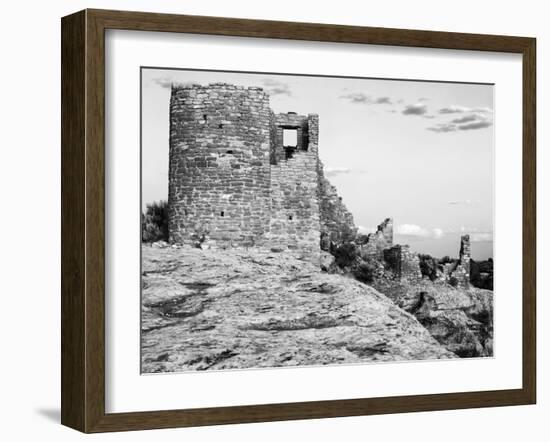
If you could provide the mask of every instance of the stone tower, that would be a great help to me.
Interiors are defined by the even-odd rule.
[[[169,206],[169,234],[171,243],[187,243],[202,242],[207,238],[211,243],[226,246],[240,245],[251,246],[261,242],[270,227],[270,153],[272,112],[269,106],[269,96],[260,88],[248,88],[220,83],[207,85],[172,86],[170,107]]]
[[[261,246],[286,250],[296,250],[315,259],[320,253],[321,230],[328,236],[337,237],[336,230],[354,230],[353,220],[333,188],[330,192],[323,190],[331,187],[324,177],[318,153],[318,118],[317,114],[299,115],[293,112],[275,114],[270,108],[268,94],[258,87],[245,87],[222,83],[206,85],[173,86],[170,104],[170,139],[168,217],[170,243],[205,244],[212,247],[244,247]],[[322,199],[323,214],[319,206]]]
[[[459,258],[456,269],[454,270],[453,275],[457,280],[459,285],[465,288],[469,287],[470,283],[471,254],[470,247],[470,235],[462,235],[461,238]]]

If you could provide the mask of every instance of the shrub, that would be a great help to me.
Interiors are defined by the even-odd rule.
[[[449,284],[454,287],[457,287],[458,285],[458,279],[456,277],[452,276],[449,280]]]
[[[434,281],[437,277],[437,271],[438,265],[437,260],[429,255],[425,254],[419,254],[420,265],[420,269],[423,276],[427,276],[430,280]]]
[[[147,204],[145,214],[142,213],[142,241],[145,242],[168,241],[168,213],[167,215],[168,205],[166,201],[161,201],[159,202],[154,202],[150,204]]]
[[[474,261],[473,258],[470,262],[470,281],[472,285],[478,288],[484,289],[493,290],[493,261],[490,257],[487,261]]]
[[[361,282],[366,283],[372,283],[374,278],[375,267],[367,262],[363,262],[354,269],[353,274],[356,279]]]
[[[352,266],[356,261],[358,257],[358,252],[355,244],[351,243],[346,243],[336,248],[332,253],[335,257],[335,261],[338,266],[343,269]]]

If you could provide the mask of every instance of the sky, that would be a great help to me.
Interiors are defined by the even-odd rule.
[[[410,245],[412,250],[438,257],[458,255],[461,234],[469,233],[472,241],[472,257],[479,260],[493,257],[493,210],[494,154],[493,111],[494,89],[492,85],[383,79],[328,77],[142,68],[142,204],[168,199],[169,106],[171,84],[227,82],[238,85],[263,87],[270,95],[270,106],[276,112],[315,113],[319,115],[319,155],[325,167],[325,174],[338,190],[361,232],[370,233],[386,218],[394,218],[394,243]]]

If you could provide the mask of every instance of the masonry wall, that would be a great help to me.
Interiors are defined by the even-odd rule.
[[[172,243],[204,244],[219,247],[260,246],[305,252],[314,259],[319,256],[322,237],[337,244],[355,238],[356,230],[351,213],[347,210],[336,191],[324,176],[318,153],[319,133],[319,120],[316,114],[300,115],[294,113],[276,114],[269,108],[269,96],[260,88],[248,88],[221,83],[204,86],[197,85],[173,87],[170,105],[169,223],[169,236]],[[297,137],[295,146],[284,146],[283,130],[296,130]]]
[[[248,88],[220,83],[204,86],[196,85],[181,87],[173,87],[170,104],[169,216],[169,234],[171,242],[182,243],[205,242],[223,247],[234,246],[251,246],[260,244],[269,228],[270,211],[270,119],[269,96],[260,88]]]
[[[457,286],[464,288],[469,287],[470,283],[470,262],[471,258],[470,247],[470,239],[469,235],[463,235],[461,238],[461,242],[458,262],[456,266],[451,273],[450,276],[452,278],[456,281]]]
[[[363,256],[380,260],[384,258],[384,250],[393,247],[393,221],[391,218],[387,218],[378,226],[376,232],[366,235],[362,235],[358,242],[360,243],[360,249]]]
[[[318,176],[321,234],[321,250],[330,251],[332,247],[339,246],[345,242],[354,240],[357,234],[357,229],[355,226],[353,216],[343,203],[342,198],[338,195],[336,187],[332,185],[324,175],[323,164],[319,160],[318,167]]]
[[[419,258],[417,254],[410,251],[410,247],[407,245],[396,245],[384,251],[384,258],[388,266],[393,272],[397,279],[403,279],[413,281],[422,279],[422,277]]]
[[[319,210],[317,166],[318,162],[318,116],[312,114],[305,116],[290,113],[271,115],[271,152],[270,156],[271,168],[270,184],[271,198],[271,207],[269,229],[267,240],[270,245],[284,249],[307,251],[314,257],[319,255],[320,227],[320,214]],[[283,145],[283,129],[297,130],[297,144],[295,150]]]

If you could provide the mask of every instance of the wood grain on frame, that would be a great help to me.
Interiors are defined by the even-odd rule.
[[[62,424],[86,432],[114,431],[301,419],[528,404],[535,403],[536,397],[536,143],[536,46],[533,38],[302,23],[98,10],[87,10],[62,18],[62,341]],[[276,404],[105,414],[105,162],[105,80],[104,37],[106,29],[118,29],[317,41],[519,53],[523,55],[523,385],[522,389]]]

